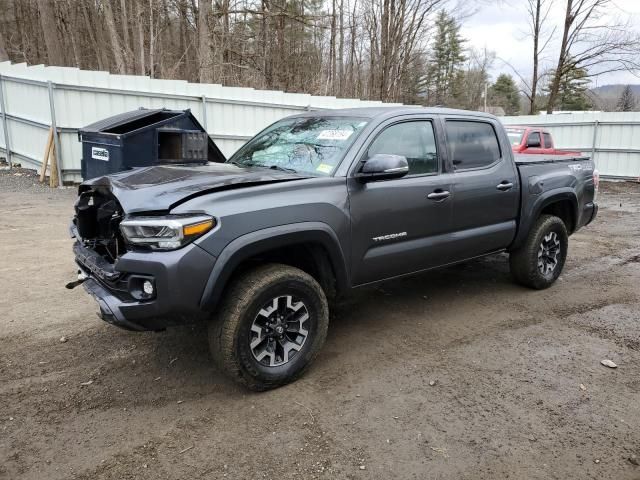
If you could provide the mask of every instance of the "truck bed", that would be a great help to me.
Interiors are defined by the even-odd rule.
[[[588,161],[590,157],[586,156],[553,155],[535,154],[514,154],[515,163],[518,165],[527,165],[549,163],[565,163],[577,161]]]
[[[562,196],[570,202],[573,215],[573,222],[569,227],[570,233],[589,223],[595,214],[593,201],[594,181],[593,174],[595,166],[592,160],[586,156],[565,156],[534,154],[515,154],[514,158],[520,179],[521,189],[521,219],[515,244],[519,245],[524,239],[532,224],[532,220],[539,216],[541,207],[545,206],[547,198]]]

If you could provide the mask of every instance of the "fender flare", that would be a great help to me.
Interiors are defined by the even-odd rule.
[[[215,309],[230,278],[237,267],[244,261],[258,254],[274,249],[302,243],[308,243],[317,244],[325,248],[335,275],[337,292],[342,292],[348,289],[349,282],[345,258],[337,236],[333,229],[327,224],[320,222],[301,222],[268,228],[248,233],[235,239],[226,246],[218,256],[204,289],[200,304],[202,309],[210,311]]]
[[[518,248],[524,244],[534,223],[539,217],[544,208],[553,203],[568,200],[571,202],[576,225],[579,219],[578,202],[575,191],[569,187],[555,189],[542,193],[531,205],[523,207],[526,208],[520,212],[520,219],[526,218],[526,221],[520,223],[516,236],[512,244],[508,250],[513,250]]]

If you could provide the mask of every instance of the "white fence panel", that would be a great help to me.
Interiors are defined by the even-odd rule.
[[[0,149],[7,156],[27,167],[40,169],[48,130],[52,124],[51,102],[54,108],[56,128],[59,133],[60,153],[59,157],[64,181],[80,181],[81,147],[77,137],[77,129],[104,118],[141,107],[179,110],[190,109],[225,155],[229,156],[256,133],[280,118],[312,109],[378,106],[381,102],[307,95],[239,87],[227,87],[216,84],[194,84],[179,80],[151,79],[145,76],[116,75],[97,71],[83,71],[75,68],[34,66],[4,62],[0,64],[0,86],[3,92],[7,116],[6,125],[9,135],[10,154],[8,154],[4,139],[4,130],[0,127]]]
[[[61,167],[64,181],[80,181],[81,146],[77,139],[77,130],[100,119],[141,107],[181,110],[189,108],[228,157],[254,134],[280,118],[312,109],[351,108],[383,105],[378,101],[366,101],[238,87],[227,87],[216,84],[194,84],[183,81],[151,79],[145,76],[116,75],[97,71],[83,71],[75,68],[35,66],[2,62],[0,66],[0,86],[3,96],[2,110],[6,113],[0,133],[0,151],[28,167],[40,169],[47,132],[52,124],[50,105],[52,95],[57,129],[59,133]],[[640,178],[640,113],[597,113],[505,117],[501,120],[508,125],[533,125],[546,127],[553,133],[558,148],[580,151],[593,157],[603,176]],[[7,139],[10,147],[7,153]],[[8,134],[5,140],[5,127]]]
[[[640,112],[591,112],[588,113],[504,117],[500,118],[505,125],[519,125],[540,126],[549,130],[553,134],[558,149],[582,151],[585,155],[592,156],[602,176],[635,179],[640,178]]]
[[[40,127],[10,119],[8,120],[9,142],[11,147],[12,153],[19,156],[19,162],[24,165],[25,161],[28,165],[32,159],[42,159],[47,137],[47,131]]]

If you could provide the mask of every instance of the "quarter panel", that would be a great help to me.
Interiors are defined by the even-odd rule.
[[[590,160],[583,161],[545,162],[526,164],[517,164],[522,184],[522,207],[518,232],[513,244],[510,249],[518,248],[525,240],[531,227],[544,207],[556,201],[565,200],[570,200],[574,206],[574,210],[576,221],[576,229],[580,228],[590,220],[591,209],[583,208],[588,204],[592,204],[594,200],[595,190],[593,178],[594,163]],[[585,210],[588,214],[590,218],[586,217]]]

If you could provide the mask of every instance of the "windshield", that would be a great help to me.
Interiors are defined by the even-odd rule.
[[[326,176],[331,175],[343,157],[347,149],[367,123],[368,119],[352,117],[303,117],[301,118],[285,119],[277,122],[251,140],[232,156],[229,162],[242,166],[256,166],[287,170],[315,175]]]
[[[512,146],[517,146],[521,144],[523,133],[524,135],[524,130],[518,129],[506,129],[507,135]]]

